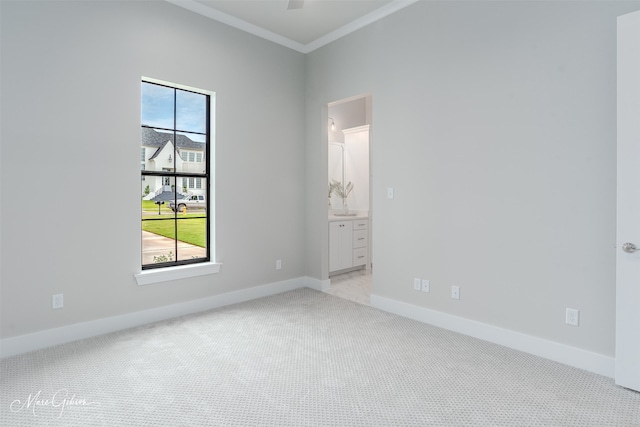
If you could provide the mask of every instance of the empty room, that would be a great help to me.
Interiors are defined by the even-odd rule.
[[[640,426],[640,79],[640,1],[434,0],[46,0],[0,0],[0,426]]]

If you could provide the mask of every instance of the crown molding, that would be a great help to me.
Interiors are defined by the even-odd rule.
[[[309,53],[383,18],[412,4],[420,0],[394,0],[390,3],[327,34],[307,44],[300,43],[225,13],[206,6],[193,0],[164,0],[170,3],[248,33],[304,54]]]
[[[420,0],[395,0],[390,3],[363,16],[303,46],[305,50],[303,53],[309,53],[364,27],[419,1]]]
[[[290,39],[225,13],[208,7],[193,0],[164,0],[170,3],[230,26],[243,31],[281,45],[299,52],[304,53],[305,45],[294,41]]]

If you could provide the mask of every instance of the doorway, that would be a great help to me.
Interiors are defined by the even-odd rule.
[[[329,103],[327,128],[328,160],[327,178],[328,182],[328,209],[329,259],[328,267],[331,286],[328,292],[354,301],[368,304],[371,292],[373,240],[372,170],[371,166],[372,152],[371,115],[372,95],[360,95]]]

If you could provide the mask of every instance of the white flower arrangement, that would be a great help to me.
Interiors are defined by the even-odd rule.
[[[329,197],[332,191],[334,192],[345,201],[354,187],[352,182],[348,182],[344,188],[341,182],[332,179],[332,183],[329,186]]]

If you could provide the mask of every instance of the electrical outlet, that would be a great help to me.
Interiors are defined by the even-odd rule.
[[[452,286],[451,289],[451,298],[454,299],[460,299],[460,290],[459,286]]]
[[[425,279],[423,279],[421,283],[421,290],[424,292],[430,292],[430,281]]]
[[[417,278],[414,278],[414,290],[420,291],[421,289],[421,279]]]
[[[282,267],[282,261],[280,260],[276,260],[276,270],[280,270]]]
[[[63,294],[55,294],[53,295],[52,296],[52,309],[58,309],[63,308],[63,303],[64,305],[63,298]]]
[[[567,324],[575,326],[579,326],[579,310],[576,309],[566,308],[566,318],[565,320],[566,324]]]

